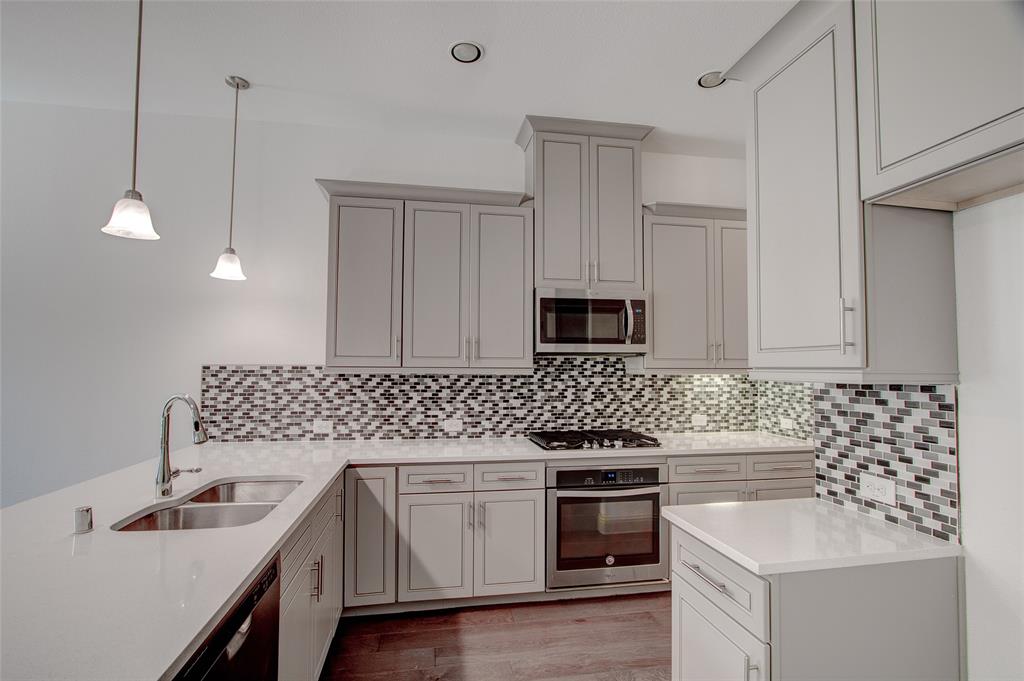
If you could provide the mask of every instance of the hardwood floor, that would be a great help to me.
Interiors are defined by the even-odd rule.
[[[426,613],[342,619],[320,681],[667,681],[670,677],[670,594],[661,593],[630,596],[530,604],[482,607]]]

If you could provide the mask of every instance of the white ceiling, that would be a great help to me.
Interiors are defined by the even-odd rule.
[[[735,158],[743,155],[744,111],[741,88],[728,84],[716,90],[700,90],[694,81],[701,72],[729,67],[794,4],[793,0],[670,2],[281,2],[151,0],[145,4],[142,105],[146,111],[230,117],[233,97],[222,78],[232,72],[252,80],[254,88],[243,95],[241,117],[250,119],[357,128],[366,127],[513,139],[524,113],[649,124],[658,127],[645,146],[648,150]],[[134,69],[136,6],[133,2],[3,1],[0,88],[4,99],[104,108],[129,109]],[[485,59],[474,65],[456,64],[446,53],[451,42],[472,39],[485,45]]]

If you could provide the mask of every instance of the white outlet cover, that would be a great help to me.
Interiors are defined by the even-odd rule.
[[[779,425],[781,429],[786,430],[792,430],[794,427],[794,422],[792,418],[780,416],[779,419]]]
[[[868,499],[895,507],[896,505],[896,485],[895,480],[866,473],[860,473],[860,479],[861,493]]]
[[[447,419],[443,421],[443,428],[446,433],[457,433],[462,431],[463,427],[463,422],[461,418],[454,418],[452,419]]]
[[[333,429],[332,421],[324,419],[313,419],[313,430],[314,434],[330,434]]]
[[[707,426],[708,422],[707,416],[703,414],[693,414],[691,417],[691,425],[699,427]]]

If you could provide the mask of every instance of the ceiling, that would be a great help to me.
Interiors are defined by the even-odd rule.
[[[745,123],[742,89],[731,83],[715,90],[700,90],[694,83],[700,72],[729,67],[794,4],[793,0],[670,2],[410,2],[200,1],[152,0],[145,5],[141,107],[151,112],[230,117],[232,100],[223,76],[233,72],[251,80],[254,88],[244,95],[241,118],[351,128],[381,128],[446,135],[453,134],[512,140],[525,113],[648,124],[657,127],[644,148],[650,151],[742,158]],[[134,68],[136,5],[130,1],[3,1],[0,85],[3,99],[111,109],[130,109]],[[485,58],[472,66],[455,63],[447,54],[450,43],[470,39],[484,44]]]

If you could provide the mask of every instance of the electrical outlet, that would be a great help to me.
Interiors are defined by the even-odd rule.
[[[779,419],[779,425],[780,429],[785,430],[794,430],[794,423],[793,419],[788,417],[780,416]]]
[[[313,430],[314,434],[330,434],[333,429],[332,421],[324,419],[313,419]]]
[[[697,427],[705,427],[708,423],[708,419],[706,415],[702,414],[693,414],[691,417],[691,425]]]
[[[866,498],[895,507],[896,505],[896,487],[895,480],[874,475],[867,473],[860,473],[860,480],[861,491]]]
[[[458,433],[462,431],[463,427],[463,422],[461,418],[455,418],[451,419],[447,419],[443,421],[443,428],[446,433]]]

